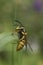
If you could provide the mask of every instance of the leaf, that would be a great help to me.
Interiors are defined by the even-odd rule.
[[[2,49],[4,45],[8,44],[9,43],[7,42],[16,41],[18,39],[17,35],[14,34],[14,36],[11,35],[11,33],[3,33],[1,34],[0,35],[0,51]],[[16,42],[14,42],[14,43],[15,43]]]

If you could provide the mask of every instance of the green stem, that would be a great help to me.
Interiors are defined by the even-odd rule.
[[[12,43],[12,65],[14,65],[14,43]]]

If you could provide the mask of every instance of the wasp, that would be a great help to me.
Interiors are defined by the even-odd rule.
[[[27,44],[28,44],[32,51],[33,51],[30,44],[28,42],[27,37],[27,33],[24,27],[21,23],[20,21],[16,20],[15,19],[16,22],[20,24],[20,25],[17,26],[15,30],[18,34],[19,42],[18,42],[16,50],[18,51],[21,50],[25,45],[26,47],[27,50]]]
[[[19,25],[16,29],[16,30],[18,33],[19,41],[17,47],[17,51],[21,50],[24,46],[25,44],[26,46],[27,41],[27,37],[26,39],[27,33],[25,32],[23,27],[19,27]]]

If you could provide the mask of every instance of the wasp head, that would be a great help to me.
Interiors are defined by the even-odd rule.
[[[25,29],[23,28],[25,27],[17,26],[15,30],[17,32],[21,30],[21,29]]]

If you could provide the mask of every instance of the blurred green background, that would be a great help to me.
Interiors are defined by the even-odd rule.
[[[0,65],[43,65],[43,11],[42,12],[36,12],[36,11],[34,11],[33,6],[32,7],[34,0],[0,0]],[[11,35],[12,32],[14,32],[12,30],[14,30],[16,26],[13,26],[13,23],[15,22],[14,20],[17,19],[20,20],[21,22],[24,26],[28,34],[29,39],[31,40],[31,44],[33,44],[32,48],[33,48],[33,52],[35,48],[33,48],[34,47],[34,44],[38,44],[39,49],[38,48],[36,53],[36,49],[35,52],[32,55],[31,52],[28,51],[28,54],[26,54],[25,50],[23,49],[20,51],[19,52],[16,51],[17,41],[18,41],[18,36],[17,36],[17,33],[14,33],[14,36]],[[38,43],[35,43],[38,40]],[[34,39],[36,40],[35,42],[34,42]],[[32,42],[34,42],[34,44]],[[15,43],[14,45],[13,43]],[[35,46],[37,48],[37,46]]]

